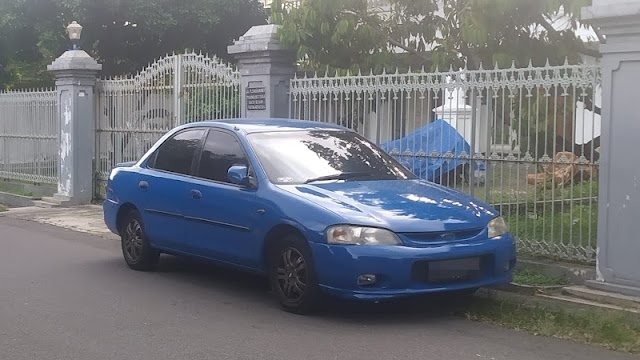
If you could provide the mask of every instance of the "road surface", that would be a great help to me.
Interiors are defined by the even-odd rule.
[[[0,217],[0,360],[13,360],[173,359],[178,360],[211,359],[272,359],[276,360],[349,359],[445,359],[449,360],[484,359],[550,360],[571,359],[631,359],[637,357],[561,340],[541,337],[448,315],[436,306],[425,304],[425,309],[396,306],[333,306],[319,315],[303,317],[282,312],[269,295],[265,281],[252,276],[164,255],[158,271],[154,273],[133,272],[124,265],[117,242],[35,223]]]

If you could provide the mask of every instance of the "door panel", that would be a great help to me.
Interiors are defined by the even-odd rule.
[[[200,181],[194,181],[192,189],[199,191],[202,195],[200,199],[191,199],[191,204],[186,211],[189,222],[189,233],[198,252],[207,257],[221,261],[249,267],[257,266],[260,255],[260,243],[254,236],[256,217],[258,213],[258,206],[255,191],[218,183],[204,180]]]
[[[204,143],[197,166],[197,179],[192,182],[193,186],[192,190],[202,195],[198,199],[192,198],[187,210],[187,216],[191,223],[190,232],[199,249],[207,256],[221,261],[251,267],[257,267],[260,259],[260,241],[254,235],[259,206],[256,195],[256,189],[238,186],[230,183],[227,172],[230,167],[236,165],[244,165],[250,168],[245,152],[235,135],[224,131],[211,130]]]
[[[186,207],[189,203],[191,187],[190,179],[195,170],[195,160],[198,156],[201,149],[204,136],[208,130],[204,128],[191,128],[180,132],[168,139],[160,146],[143,171],[139,182],[135,185],[142,194],[143,216],[147,233],[153,246],[163,249],[184,252],[191,252],[185,237],[185,229],[188,225],[185,216]]]
[[[146,232],[153,246],[164,249],[186,252],[190,249],[186,245],[184,229],[187,225],[184,217],[186,201],[190,190],[190,184],[185,181],[185,177],[169,173],[164,173],[148,169],[143,172],[142,181],[147,181],[148,187],[144,190],[145,205],[143,211]]]

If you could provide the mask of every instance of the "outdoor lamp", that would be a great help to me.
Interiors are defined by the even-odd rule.
[[[80,40],[81,34],[83,27],[75,21],[73,21],[67,28],[67,30],[69,37],[73,44],[73,48],[74,50],[78,49],[77,43]]]

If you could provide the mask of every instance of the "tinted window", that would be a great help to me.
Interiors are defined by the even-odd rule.
[[[208,136],[203,149],[200,162],[198,175],[199,177],[216,181],[229,183],[228,175],[228,171],[231,166],[238,165],[242,165],[249,166],[248,162],[242,147],[234,135],[217,131],[211,131]]]
[[[248,138],[271,182],[279,184],[288,183],[303,183],[317,178],[341,174],[350,174],[354,176],[348,179],[367,180],[380,180],[411,179],[416,177],[382,150],[364,138],[353,132],[343,131],[311,130],[303,131],[288,131],[250,134]]]
[[[173,137],[165,141],[154,154],[155,160],[152,167],[156,169],[163,170],[175,173],[187,175],[191,173],[191,169],[193,161],[205,131],[204,129],[195,129],[181,132]]]

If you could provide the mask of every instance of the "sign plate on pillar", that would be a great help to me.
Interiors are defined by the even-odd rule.
[[[266,110],[266,87],[246,87],[246,107],[248,111],[253,111]]]

